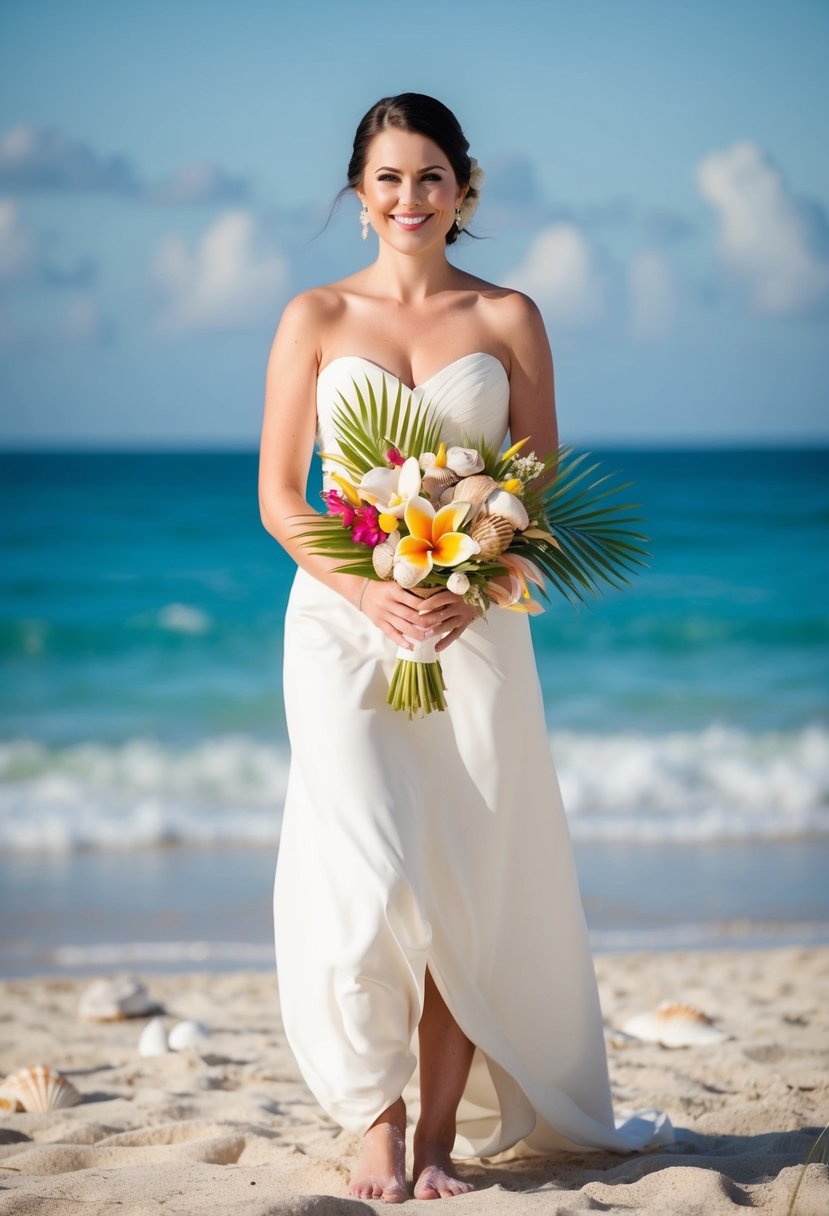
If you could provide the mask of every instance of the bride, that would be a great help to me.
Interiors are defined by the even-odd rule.
[[[268,360],[258,488],[263,524],[297,562],[285,620],[284,691],[291,761],[274,891],[276,956],[284,1030],[304,1077],[319,1103],[339,1125],[363,1137],[348,1193],[363,1199],[406,1200],[406,1113],[419,1106],[412,1139],[414,1197],[433,1200],[470,1191],[451,1157],[492,1155],[514,1145],[534,1153],[581,1147],[627,1151],[671,1139],[670,1123],[659,1111],[640,1112],[617,1125],[612,1110],[600,1007],[570,841],[550,752],[527,617],[493,606],[486,615],[446,589],[425,600],[395,583],[334,572],[335,560],[309,553],[296,536],[307,524],[306,484],[315,440],[326,454],[337,451],[331,411],[358,386],[380,388],[384,378],[441,411],[447,441],[482,435],[495,444],[529,435],[525,450],[543,454],[557,447],[553,363],[541,315],[529,297],[459,270],[446,258],[476,204],[480,180],[458,120],[439,100],[406,92],[375,103],[358,125],[345,189],[358,197],[363,238],[373,229],[380,246],[371,265],[339,281],[303,292],[285,307]],[[436,635],[449,693],[447,711],[411,721],[384,700],[398,647]],[[326,485],[338,466],[322,459]]]

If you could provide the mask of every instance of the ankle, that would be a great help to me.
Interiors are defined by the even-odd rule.
[[[414,1133],[413,1148],[415,1159],[419,1160],[425,1156],[432,1157],[437,1155],[449,1157],[453,1149],[456,1132],[454,1123],[433,1128],[422,1128],[418,1126]]]

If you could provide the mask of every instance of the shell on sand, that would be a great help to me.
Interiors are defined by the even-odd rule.
[[[170,1031],[168,1039],[169,1049],[176,1051],[202,1047],[211,1034],[210,1029],[204,1024],[196,1020],[188,1020],[179,1021]]]
[[[621,1031],[643,1041],[658,1042],[663,1046],[672,1048],[697,1045],[708,1045],[719,1042],[728,1037],[726,1032],[715,1026],[712,1019],[701,1010],[690,1004],[672,1001],[663,1001],[656,1010],[636,1015],[625,1022]]]
[[[141,1032],[138,1043],[138,1053],[143,1057],[150,1057],[164,1055],[169,1052],[168,1037],[164,1017],[158,1016],[151,1019]]]
[[[79,1006],[79,1018],[88,1021],[115,1021],[133,1017],[141,1017],[158,1011],[160,1007],[157,1002],[151,999],[143,983],[135,976],[127,975],[96,980],[83,993]]]
[[[7,1077],[0,1085],[0,1093],[4,1109],[12,1111],[19,1107],[28,1112],[43,1112],[75,1105],[82,1101],[82,1096],[73,1084],[57,1070],[47,1065],[35,1065],[26,1067]]]

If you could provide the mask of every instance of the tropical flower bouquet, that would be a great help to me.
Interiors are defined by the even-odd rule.
[[[336,487],[321,491],[328,512],[300,517],[314,522],[298,536],[313,552],[340,559],[337,571],[395,582],[425,597],[446,588],[487,612],[490,606],[536,614],[544,608],[529,592],[532,583],[548,601],[547,582],[575,605],[609,584],[620,588],[648,555],[640,544],[648,538],[631,529],[633,504],[607,500],[630,484],[607,485],[608,475],[586,481],[599,468],[565,446],[543,456],[520,455],[526,438],[500,453],[490,443],[464,436],[464,446],[449,446],[441,439],[441,419],[429,405],[416,400],[399,382],[392,398],[384,375],[379,399],[368,377],[365,395],[354,380],[355,402],[340,394],[333,418],[339,452],[319,454],[323,460],[341,465],[342,473],[328,472]],[[446,709],[445,685],[434,639],[412,639],[413,649],[399,648],[387,700],[395,709],[418,715]],[[508,575],[510,590],[494,580]]]

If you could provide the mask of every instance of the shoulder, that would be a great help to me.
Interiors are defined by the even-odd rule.
[[[280,320],[280,326],[286,326],[290,328],[324,324],[335,318],[343,306],[343,295],[338,289],[338,283],[311,288],[296,295],[284,306]]]
[[[485,327],[493,336],[493,340],[502,342],[509,352],[524,357],[534,350],[549,352],[549,342],[544,319],[538,306],[532,298],[519,290],[478,279],[470,286],[476,298],[475,307]]]

